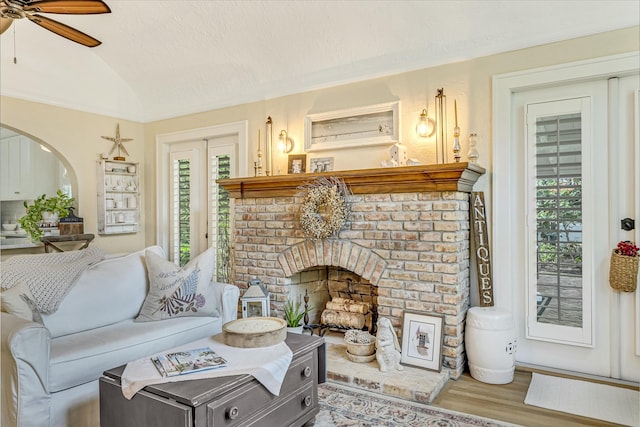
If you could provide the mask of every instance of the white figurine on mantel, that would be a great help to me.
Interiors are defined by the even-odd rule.
[[[381,167],[392,167],[405,166],[408,164],[407,149],[408,148],[399,142],[392,146],[389,150],[390,160],[383,160],[381,163]]]
[[[376,347],[376,359],[379,365],[380,371],[385,372],[390,369],[404,370],[400,363],[401,357],[400,347],[396,333],[391,324],[390,320],[384,317],[380,317],[377,322]]]
[[[398,142],[391,147],[389,151],[391,160],[396,162],[396,166],[406,166],[408,157],[407,156],[407,147],[400,142]]]

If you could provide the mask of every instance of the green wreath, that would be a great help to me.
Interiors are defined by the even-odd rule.
[[[306,235],[313,239],[322,239],[330,237],[341,229],[346,221],[349,214],[349,210],[344,194],[346,187],[343,182],[342,184],[333,181],[326,181],[310,187],[303,201],[300,211],[300,220],[301,226]]]

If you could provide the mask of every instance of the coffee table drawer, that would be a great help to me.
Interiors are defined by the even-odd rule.
[[[288,370],[281,388],[280,396],[275,396],[259,383],[255,382],[233,391],[224,397],[207,405],[207,418],[209,426],[223,426],[227,427],[238,426],[246,426],[249,418],[253,416],[264,408],[275,406],[298,389],[313,386],[315,374],[317,377],[317,371],[314,367],[314,359],[313,354],[309,353],[293,360]]]
[[[293,359],[281,387],[280,396],[286,395],[291,392],[314,380],[314,375],[317,379],[317,352],[304,354],[300,357]]]
[[[294,394],[282,396],[267,406],[258,411],[244,410],[244,412],[235,405],[237,401],[224,408],[213,404],[207,405],[207,427],[230,427],[234,426],[249,427],[282,427],[295,425],[299,426],[312,419],[319,412],[317,388],[311,383],[298,390]]]

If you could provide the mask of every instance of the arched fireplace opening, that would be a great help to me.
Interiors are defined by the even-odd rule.
[[[288,291],[286,299],[307,306],[309,312],[306,325],[320,333],[328,329],[343,331],[350,329],[359,329],[374,332],[377,319],[377,286],[372,285],[370,281],[355,273],[344,268],[329,266],[318,266],[295,273],[289,277]]]

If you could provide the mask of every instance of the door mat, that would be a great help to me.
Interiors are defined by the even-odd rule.
[[[585,381],[563,378],[533,373],[531,382],[525,400],[525,404],[611,422],[635,427],[640,425],[640,393],[636,390]]]

